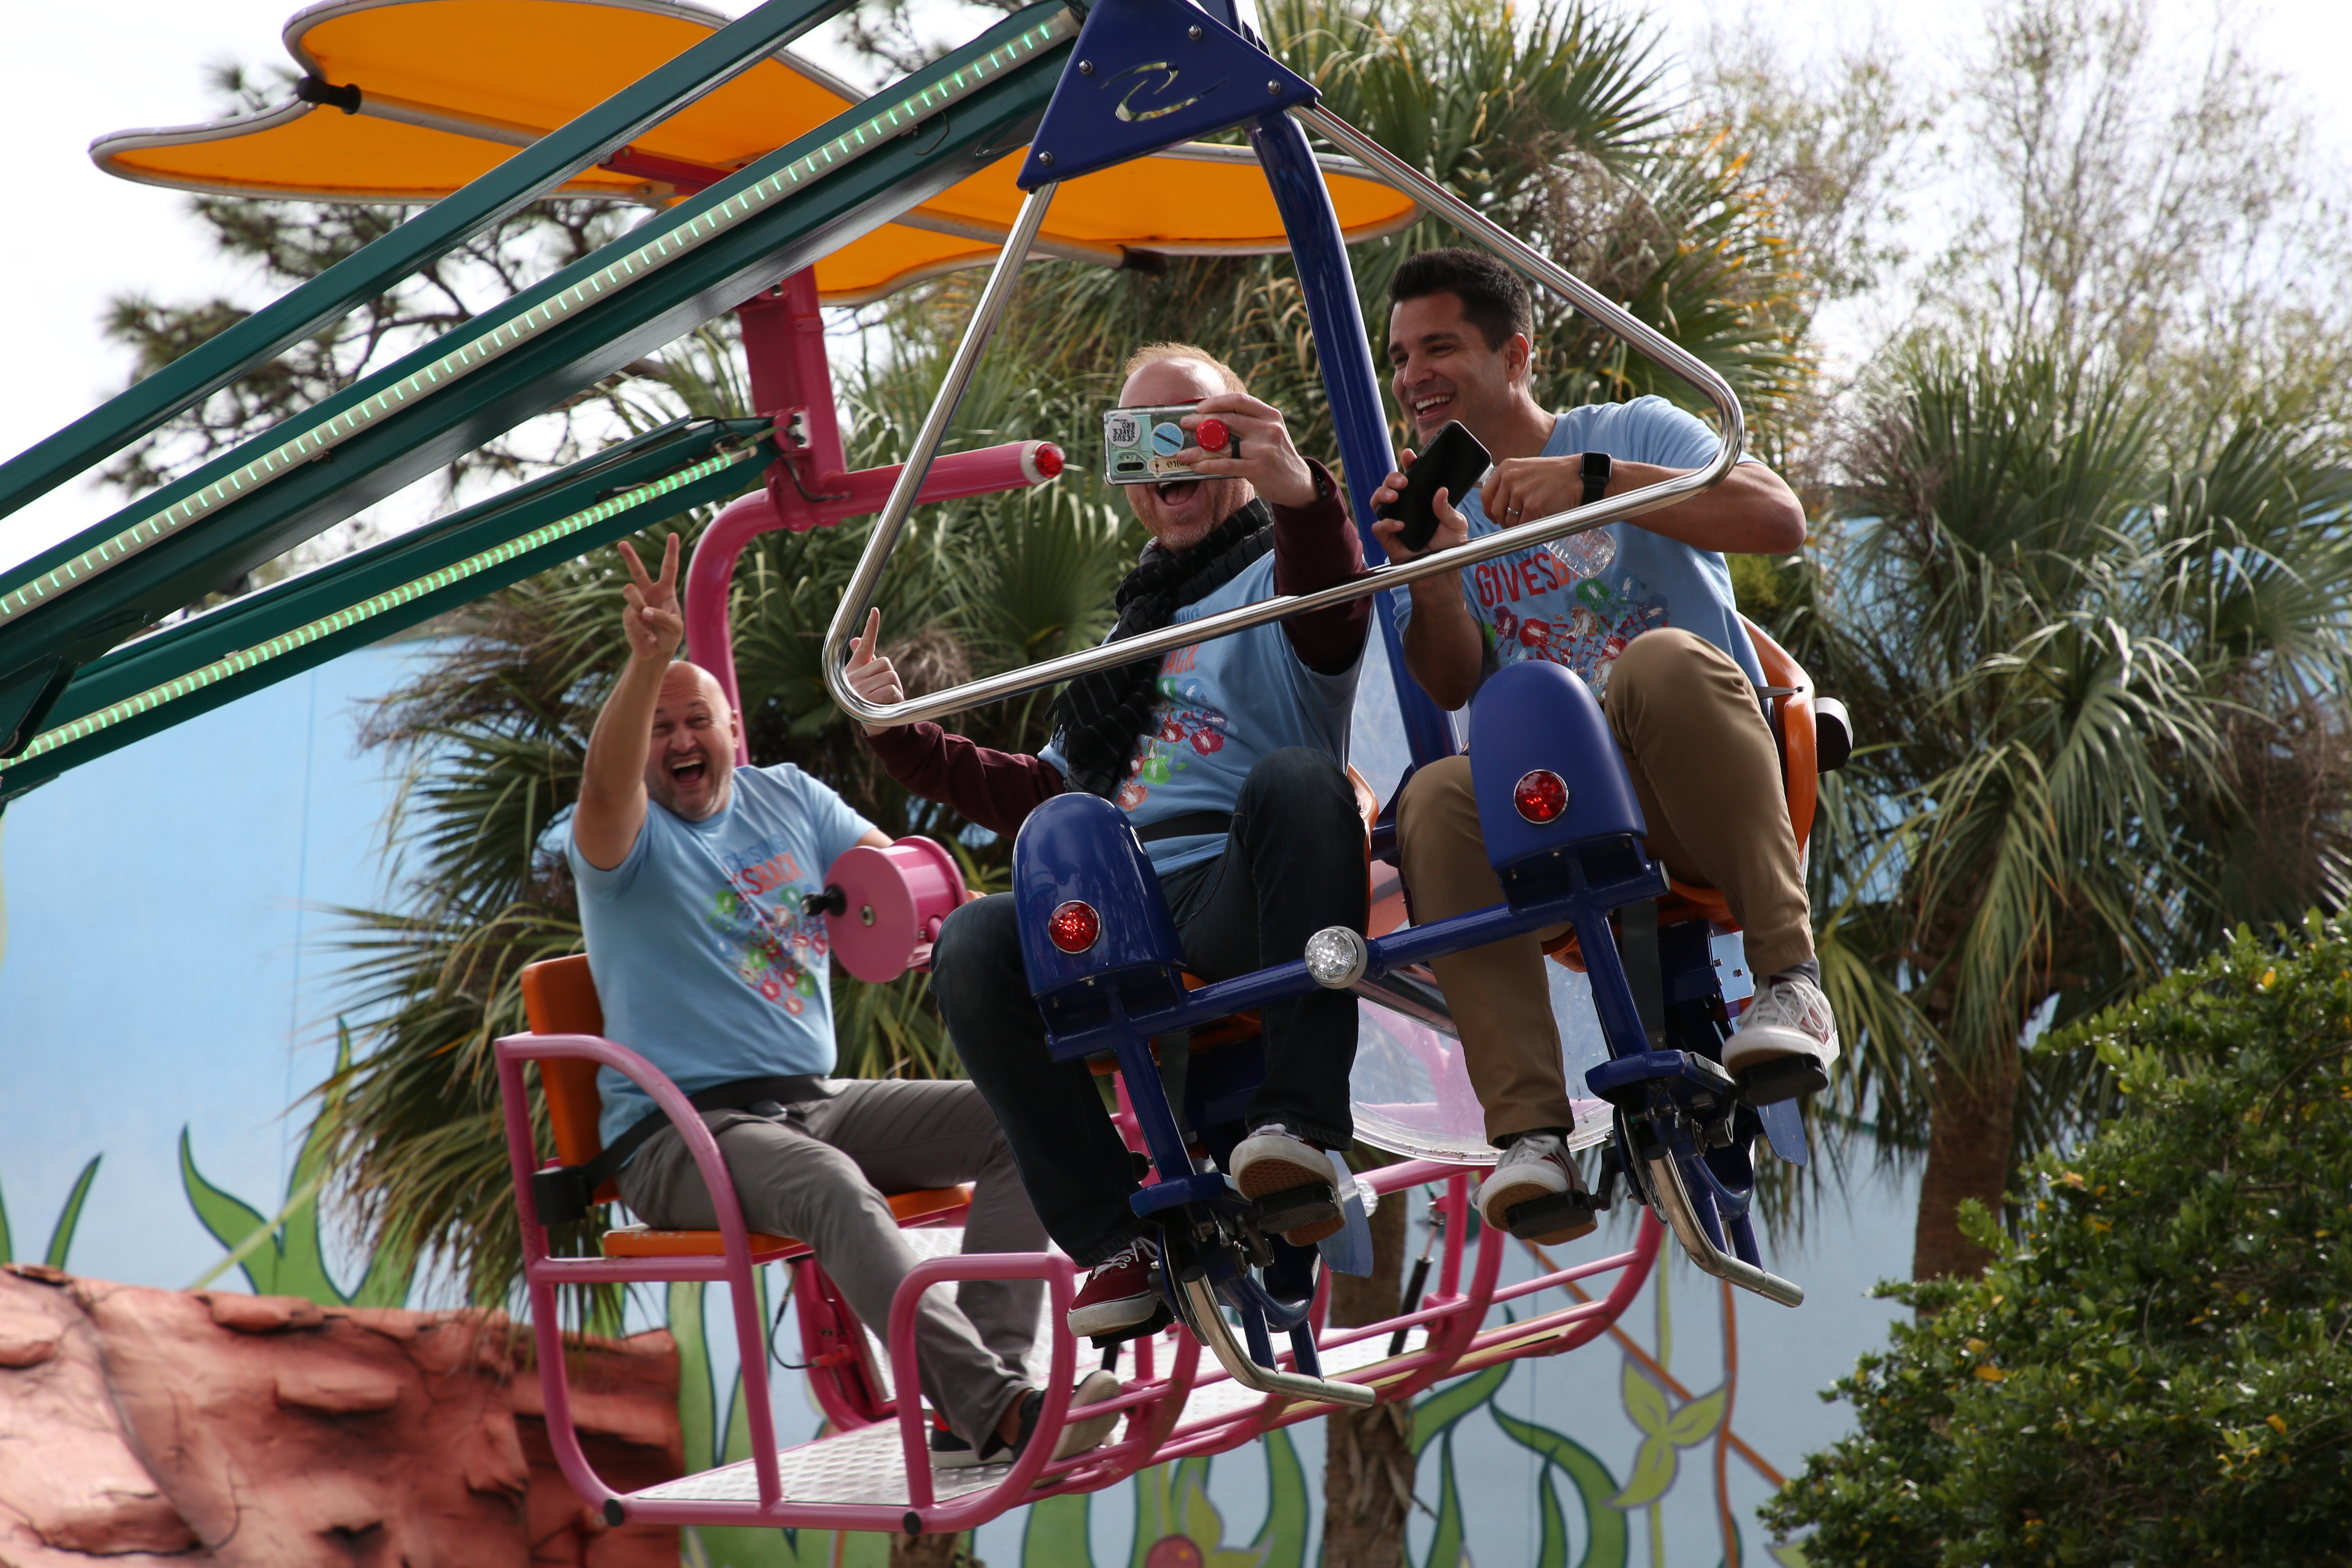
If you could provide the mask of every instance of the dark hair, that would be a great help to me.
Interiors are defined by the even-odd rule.
[[[1389,291],[1391,305],[1443,292],[1454,293],[1460,301],[1463,316],[1478,328],[1489,350],[1499,350],[1514,332],[1533,338],[1533,311],[1529,290],[1516,273],[1486,252],[1466,248],[1449,248],[1420,252],[1406,259],[1394,276]]]

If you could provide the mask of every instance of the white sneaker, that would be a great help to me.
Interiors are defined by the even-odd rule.
[[[1291,1246],[1308,1247],[1340,1229],[1345,1221],[1333,1185],[1334,1164],[1322,1149],[1277,1123],[1262,1126],[1236,1146],[1229,1173],[1244,1198],[1255,1204],[1279,1194],[1291,1194],[1277,1207],[1261,1207],[1260,1216],[1266,1228],[1278,1231]]]
[[[1536,1131],[1516,1135],[1477,1192],[1476,1200],[1484,1223],[1508,1232],[1507,1214],[1517,1205],[1562,1193],[1585,1191],[1579,1173],[1563,1140],[1556,1132]],[[1556,1230],[1523,1237],[1540,1245],[1553,1245],[1575,1239],[1594,1230],[1598,1222],[1587,1217],[1581,1224],[1571,1222]]]
[[[1801,975],[1781,974],[1769,979],[1748,1004],[1724,1050],[1724,1066],[1737,1079],[1785,1061],[1791,1064],[1767,1076],[1789,1077],[1789,1092],[1769,1096],[1778,1099],[1826,1087],[1828,1069],[1840,1054],[1839,1036],[1827,999],[1817,984]]]
[[[1087,1374],[1074,1389],[1065,1426],[1051,1456],[1056,1462],[1098,1447],[1109,1437],[1120,1416],[1118,1411],[1090,1416],[1082,1414],[1088,1407],[1114,1399],[1123,1391],[1117,1375],[1099,1370]]]

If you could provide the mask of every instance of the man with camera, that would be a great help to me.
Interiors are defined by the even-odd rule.
[[[904,786],[999,833],[1013,834],[1033,807],[1067,789],[1113,799],[1145,844],[1194,973],[1215,979],[1297,959],[1313,931],[1337,924],[1362,931],[1367,918],[1362,827],[1343,762],[1370,604],[1360,600],[1075,679],[1055,700],[1052,740],[1037,755],[992,751],[928,723],[868,729],[877,757]],[[1362,554],[1332,475],[1297,453],[1278,410],[1253,396],[1223,362],[1192,345],[1157,342],[1130,356],[1118,407],[1106,422],[1110,446],[1171,426],[1191,438],[1124,493],[1152,540],[1118,590],[1114,641],[1279,595],[1309,593],[1360,572]],[[1072,1332],[1108,1337],[1151,1321],[1159,1310],[1151,1247],[1129,1204],[1138,1179],[1083,1062],[1054,1062],[1025,976],[1011,897],[969,903],[948,919],[932,955],[933,985],[958,1050],[1002,1122],[1031,1197],[1054,1240],[1092,1273],[1068,1316]],[[1320,991],[1263,1008],[1268,1068],[1229,1173],[1270,1228],[1304,1246],[1339,1227],[1330,1155],[1352,1141],[1348,1086],[1358,1029],[1352,995]],[[855,644],[848,680],[871,703],[902,701],[900,678],[877,648],[879,611]]]
[[[1822,1087],[1840,1047],[1814,956],[1805,888],[1774,742],[1759,700],[1762,671],[1735,607],[1725,552],[1788,553],[1805,542],[1802,509],[1783,480],[1745,458],[1717,486],[1657,510],[1414,584],[1394,602],[1409,668],[1442,708],[1462,709],[1499,665],[1538,658],[1569,667],[1600,696],[1643,813],[1650,851],[1681,882],[1720,888],[1741,928],[1758,989],[1726,1048],[1724,1066],[1757,1093],[1780,1099]],[[1443,549],[1706,466],[1718,444],[1708,426],[1655,396],[1551,414],[1530,395],[1532,302],[1519,277],[1484,252],[1443,249],[1409,258],[1392,281],[1389,352],[1396,402],[1424,446],[1458,421],[1494,460],[1475,492],[1436,499],[1437,528],[1425,549]],[[1434,960],[1499,1162],[1478,1195],[1484,1217],[1501,1227],[1515,1206],[1583,1187],[1564,1142],[1574,1118],[1545,976],[1539,931]],[[1420,769],[1403,793],[1397,824],[1401,868],[1417,921],[1426,922],[1504,901],[1484,848],[1466,756]],[[1374,524],[1391,555],[1412,560],[1400,520]],[[1385,509],[1405,491],[1408,476],[1398,472],[1373,497]],[[1559,1242],[1591,1230],[1590,1220],[1531,1238]]]

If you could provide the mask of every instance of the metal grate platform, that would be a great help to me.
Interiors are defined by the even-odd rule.
[[[910,1504],[898,1425],[894,1419],[784,1449],[777,1457],[783,1497],[800,1502],[905,1507]],[[646,1501],[758,1501],[757,1480],[751,1460],[745,1460],[650,1488],[633,1495]],[[1204,1362],[1204,1373],[1219,1380],[1192,1391],[1186,1402],[1177,1431],[1255,1410],[1266,1397],[1213,1372]],[[932,1471],[935,1497],[942,1502],[997,1485],[1011,1472],[1009,1464]],[[1376,1336],[1328,1352],[1322,1363],[1326,1376],[1355,1371],[1385,1359],[1386,1338]],[[1158,1365],[1166,1366],[1174,1353],[1173,1330],[1163,1333],[1155,1350]],[[1418,1327],[1408,1335],[1406,1354],[1418,1348],[1425,1336]]]

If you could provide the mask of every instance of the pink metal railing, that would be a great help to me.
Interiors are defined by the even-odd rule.
[[[499,1039],[495,1046],[551,1447],[568,1481],[610,1519],[662,1523],[934,1532],[963,1531],[1041,1497],[1108,1488],[1152,1464],[1226,1451],[1274,1429],[1327,1414],[1329,1406],[1272,1396],[1186,1423],[1187,1401],[1231,1377],[1219,1367],[1202,1373],[1200,1344],[1182,1331],[1133,1343],[1135,1376],[1119,1395],[1088,1412],[1127,1414],[1126,1432],[1114,1442],[1060,1462],[1048,1458],[1067,1419],[1076,1350],[1067,1332],[1055,1331],[1041,1418],[1029,1447],[995,1485],[941,1500],[931,1478],[922,1401],[901,1394],[883,1407],[850,1396],[836,1364],[810,1368],[811,1384],[836,1426],[854,1427],[894,1417],[906,1468],[906,1503],[847,1503],[784,1497],[769,1397],[766,1339],[754,1289],[749,1236],[716,1141],[674,1085],[635,1051],[595,1037],[520,1035]],[[589,1467],[574,1427],[554,1292],[561,1283],[719,1280],[728,1284],[743,1380],[756,1499],[715,1501],[617,1493]],[[530,1179],[538,1163],[521,1064],[553,1058],[581,1058],[615,1068],[644,1089],[679,1129],[716,1205],[723,1251],[719,1258],[551,1258],[532,1205]],[[1435,1383],[1511,1358],[1567,1352],[1604,1331],[1637,1294],[1655,1259],[1662,1227],[1645,1212],[1630,1250],[1496,1288],[1508,1237],[1485,1226],[1465,1281],[1470,1168],[1411,1160],[1364,1173],[1358,1180],[1383,1196],[1441,1182],[1445,1236],[1435,1289],[1418,1309],[1360,1328],[1327,1331],[1328,1275],[1315,1308],[1319,1352],[1416,1327],[1427,1331],[1421,1347],[1335,1376],[1377,1386],[1382,1403],[1407,1402]],[[919,1262],[896,1292],[886,1336],[898,1389],[916,1386],[915,1311],[922,1289],[963,1279],[1034,1278],[1045,1282],[1057,1325],[1074,1296],[1075,1266],[1063,1255],[1050,1254],[964,1254]],[[1481,1328],[1493,1306],[1614,1271],[1607,1294],[1514,1323]],[[839,1304],[844,1341],[863,1332]]]

